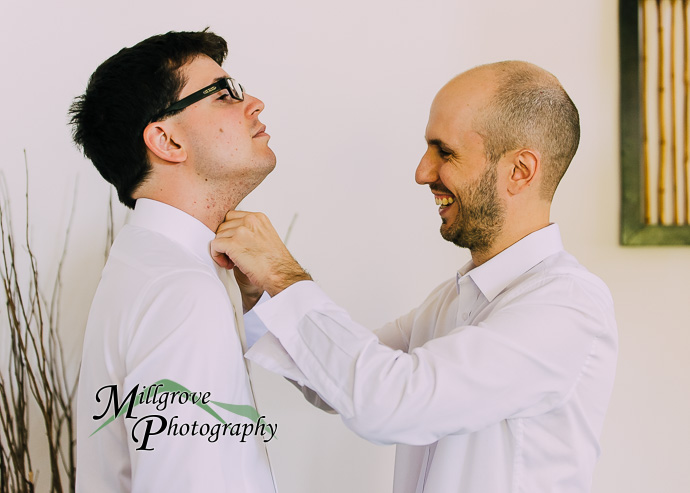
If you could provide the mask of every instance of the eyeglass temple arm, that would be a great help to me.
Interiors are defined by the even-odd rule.
[[[174,103],[157,115],[155,119],[159,119],[164,115],[173,111],[181,110],[214,93],[226,89],[230,89],[229,80],[226,78],[219,80],[212,85],[189,95],[182,99]]]

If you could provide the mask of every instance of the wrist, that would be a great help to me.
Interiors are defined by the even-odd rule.
[[[297,267],[289,270],[285,270],[276,274],[269,286],[266,286],[266,292],[272,297],[273,297],[290,286],[300,281],[309,281],[313,280],[310,274],[308,273],[297,264]]]
[[[263,291],[256,290],[255,292],[249,293],[242,292],[242,298],[243,312],[245,313],[251,310],[257,303],[263,294]]]

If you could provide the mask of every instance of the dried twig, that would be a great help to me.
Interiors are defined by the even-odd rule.
[[[28,403],[31,397],[39,409],[45,430],[50,462],[50,493],[60,493],[66,489],[73,492],[75,487],[74,422],[73,406],[76,383],[68,381],[64,358],[64,353],[58,330],[62,271],[74,212],[73,206],[53,289],[50,298],[42,295],[37,261],[32,249],[29,232],[30,225],[28,170],[25,152],[25,165],[27,170],[25,245],[29,273],[28,286],[24,286],[18,275],[18,259],[4,179],[0,191],[2,198],[0,210],[0,234],[2,238],[2,260],[0,268],[10,339],[7,371],[5,375],[0,371],[0,473],[2,477],[0,492],[32,493],[37,476],[32,467],[28,442]]]
[[[114,222],[113,211],[113,187],[110,187],[109,194],[109,200],[107,226],[106,236],[105,257],[105,262],[108,259],[111,246],[114,240],[115,234]]]
[[[295,224],[298,217],[298,213],[295,213],[292,218],[287,230],[285,237],[283,241],[283,242],[286,246],[288,242],[293,228]]]

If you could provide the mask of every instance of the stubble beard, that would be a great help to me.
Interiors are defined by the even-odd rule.
[[[477,181],[466,188],[462,198],[456,197],[458,212],[452,224],[448,224],[444,218],[440,231],[443,238],[462,248],[468,248],[471,252],[480,253],[488,251],[503,228],[505,217],[505,207],[498,195],[497,186],[497,164],[489,164],[485,172]]]

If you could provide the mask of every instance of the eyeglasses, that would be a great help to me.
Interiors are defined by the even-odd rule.
[[[244,101],[244,90],[243,86],[231,77],[228,77],[219,79],[212,84],[201,89],[189,95],[173,104],[166,109],[154,116],[151,121],[157,121],[169,113],[182,110],[206,97],[221,91],[227,89],[231,98],[238,101]]]

